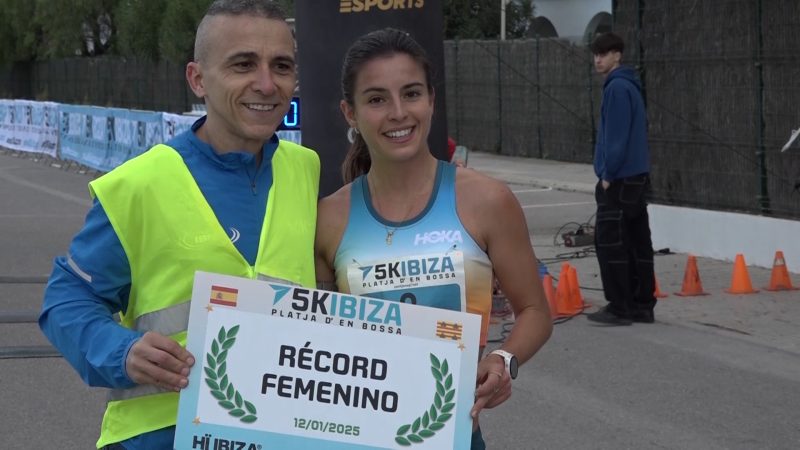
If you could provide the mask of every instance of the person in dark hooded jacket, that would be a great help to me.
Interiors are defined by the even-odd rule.
[[[595,243],[605,298],[609,303],[597,312],[588,315],[588,320],[607,325],[629,325],[633,322],[654,323],[655,285],[653,253],[647,208],[647,197],[650,187],[650,158],[647,137],[647,122],[645,106],[640,83],[633,68],[621,64],[625,42],[614,33],[606,33],[597,37],[591,45],[596,71],[605,77],[601,107],[601,113],[594,158],[594,166],[598,181],[595,192],[597,207],[595,234]]]

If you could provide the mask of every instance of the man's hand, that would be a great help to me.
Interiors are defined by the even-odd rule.
[[[151,384],[168,390],[179,391],[187,386],[189,372],[195,361],[194,357],[185,349],[172,339],[155,332],[148,332],[132,346],[126,359],[126,369],[129,377],[138,384]]]
[[[610,182],[605,180],[602,180],[602,186],[604,190],[607,190],[610,185]]]
[[[475,393],[476,399],[470,414],[473,419],[477,419],[478,415],[483,408],[492,408],[499,405],[511,397],[511,379],[505,368],[504,361],[499,356],[491,354],[481,360],[478,366],[478,386]]]

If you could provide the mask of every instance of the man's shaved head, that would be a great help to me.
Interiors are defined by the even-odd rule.
[[[203,60],[207,54],[209,44],[208,39],[208,27],[209,23],[214,16],[225,15],[237,16],[238,15],[243,15],[286,21],[286,14],[280,6],[269,0],[216,0],[211,4],[198,27],[196,35],[194,50],[194,61],[198,62]]]

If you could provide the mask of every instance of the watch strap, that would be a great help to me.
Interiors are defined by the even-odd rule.
[[[499,356],[503,359],[506,371],[512,379],[516,378],[516,373],[512,373],[511,367],[512,359],[517,359],[512,353],[502,349],[497,349],[490,352],[490,354],[494,354]]]

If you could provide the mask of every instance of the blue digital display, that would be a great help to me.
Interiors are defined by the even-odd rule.
[[[294,96],[290,104],[290,108],[279,127],[278,126],[278,130],[300,130],[300,98]]]

